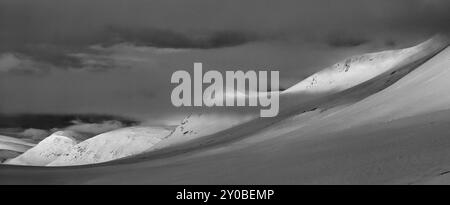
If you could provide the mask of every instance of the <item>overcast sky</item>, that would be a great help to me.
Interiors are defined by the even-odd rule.
[[[23,112],[69,113],[78,112],[98,112],[134,116],[162,122],[179,112],[170,105],[170,77],[173,71],[183,69],[191,70],[194,62],[203,62],[206,69],[230,70],[271,69],[280,71],[282,86],[287,87],[315,72],[346,57],[367,52],[411,46],[437,33],[448,33],[450,29],[450,0],[302,0],[149,0],[0,0],[0,113]]]

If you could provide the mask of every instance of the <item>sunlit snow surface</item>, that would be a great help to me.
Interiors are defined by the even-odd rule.
[[[174,130],[150,127],[127,127],[101,134],[81,142],[62,138],[67,150],[50,152],[57,153],[55,158],[38,158],[57,142],[47,143],[56,133],[14,159],[7,161],[11,164],[26,158],[22,164],[48,166],[89,165],[77,168],[65,167],[59,169],[39,167],[4,166],[0,168],[1,183],[81,183],[106,184],[110,183],[157,184],[231,184],[235,183],[304,184],[371,184],[394,183],[449,183],[448,177],[440,175],[450,169],[450,138],[446,137],[449,132],[450,84],[450,53],[446,39],[438,36],[415,47],[351,57],[309,77],[281,93],[280,116],[270,119],[261,119],[251,113],[242,112],[242,116],[226,117],[212,113],[195,113],[185,119]],[[32,174],[33,180],[28,179]],[[107,162],[102,164],[91,163]]]

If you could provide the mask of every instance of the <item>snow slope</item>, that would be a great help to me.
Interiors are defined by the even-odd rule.
[[[64,154],[60,156],[46,166],[62,166],[79,165],[97,163],[108,161],[133,155],[141,153],[149,149],[165,137],[170,134],[171,131],[163,128],[147,127],[128,127],[104,133],[84,141],[69,148],[69,150],[65,150]]]
[[[438,35],[414,47],[392,51],[386,51],[358,56],[352,57],[329,68],[327,68],[311,76],[290,88],[280,93],[280,116],[275,121],[288,116],[293,115],[297,112],[304,112],[321,108],[329,108],[356,101],[387,87],[422,63],[426,61],[447,46],[447,38],[443,36]],[[162,148],[183,143],[188,141],[217,133],[246,123],[252,120],[258,120],[259,113],[255,112],[255,109],[242,109],[233,116],[219,113],[195,114],[188,116],[167,139],[156,145],[155,149]],[[241,92],[236,92],[236,98],[248,98],[257,97],[256,92],[249,92],[249,96]],[[257,126],[246,126],[242,129],[260,129],[264,124],[260,123],[261,127]],[[224,101],[228,98],[233,98],[232,94],[225,93]]]
[[[67,132],[59,131],[54,133],[40,142],[35,146],[15,158],[6,161],[5,164],[23,165],[44,166],[51,162],[55,159],[63,154],[68,152],[69,149],[77,143],[77,142],[73,136],[77,134],[76,133],[65,131]]]
[[[448,88],[450,87],[450,63],[449,59],[450,53],[450,49],[446,48],[438,54],[402,78],[392,85],[380,92],[375,93],[355,103],[337,110],[326,118],[311,122],[324,128],[334,130],[333,127],[349,128],[369,124],[387,122],[403,118],[450,109],[450,97]],[[341,122],[345,122],[344,127]]]
[[[173,146],[179,144],[198,138],[210,135],[218,132],[224,130],[228,129],[237,125],[242,124],[249,121],[255,117],[251,115],[230,115],[215,113],[204,113],[202,114],[194,114],[190,115],[183,119],[179,126],[177,126],[173,132],[163,140],[155,145],[151,150],[161,149],[166,147]]]
[[[256,131],[285,118],[306,111],[327,109],[358,101],[390,85],[447,46],[445,37],[438,36],[416,46],[406,49],[368,54],[350,58],[344,64],[340,63],[319,72],[281,93],[281,100],[290,102],[282,104],[280,116],[273,119],[259,120],[253,110],[242,110],[233,115],[216,112],[192,114],[184,119],[176,129],[172,132],[163,129],[153,133],[145,128],[131,128],[121,129],[96,136],[77,145],[67,153],[51,162],[48,166],[61,166],[86,164],[103,162],[128,156],[175,146],[205,137],[215,137],[214,134],[221,134],[231,128],[230,132],[236,136],[246,134],[251,130]],[[300,117],[305,122],[311,117]],[[146,138],[138,138],[139,134],[143,136],[152,135]],[[143,140],[151,141],[139,144]],[[236,97],[244,97],[242,94]],[[86,129],[86,125],[80,128]]]
[[[449,63],[450,49],[447,48],[415,70],[410,73],[393,85],[389,87],[382,92],[373,95],[345,110],[346,114],[358,117],[361,116],[368,120],[376,120],[382,118],[385,120],[393,120],[411,116],[443,110],[450,109],[450,97],[449,93],[450,81],[450,67]]]
[[[1,183],[31,183],[108,184],[112,183],[153,184],[324,184],[400,184],[420,183],[425,178],[432,178],[426,183],[437,183],[436,180],[445,180],[449,177],[435,177],[450,170],[450,139],[447,135],[450,131],[450,93],[447,89],[450,85],[450,49],[445,41],[432,40],[432,47],[424,46],[405,60],[388,69],[380,67],[383,71],[371,78],[369,74],[348,83],[363,82],[352,86],[343,82],[319,89],[305,87],[293,90],[290,94],[297,97],[307,89],[312,89],[319,94],[333,90],[332,94],[298,105],[296,109],[285,109],[279,117],[272,119],[255,119],[214,134],[215,129],[208,131],[204,137],[192,139],[171,149],[163,149],[102,164],[74,168],[66,167],[60,169],[38,168],[23,169],[19,167],[5,166],[0,171]],[[175,132],[183,134],[195,133],[195,128],[201,128],[202,121],[191,121],[188,117],[183,124],[183,130],[179,126]],[[209,128],[211,124],[202,124]],[[394,71],[402,73],[397,75]]]
[[[336,93],[348,89],[380,75],[380,74],[391,71],[391,72],[401,67],[424,58],[430,57],[446,47],[447,38],[443,36],[438,35],[416,46],[410,48],[397,50],[372,53],[351,57],[319,72],[314,74],[311,76],[282,92],[285,94],[301,92],[320,94],[323,93]]]

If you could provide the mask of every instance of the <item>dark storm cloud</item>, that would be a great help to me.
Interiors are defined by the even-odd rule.
[[[175,112],[170,102],[170,75],[174,70],[191,67],[193,62],[201,61],[213,68],[254,68],[267,67],[280,69],[282,85],[288,87],[313,73],[346,57],[376,50],[400,48],[416,44],[438,32],[450,32],[450,0],[237,0],[67,0],[0,0],[0,102],[0,111],[14,113],[42,112],[59,113],[106,113],[144,117],[166,122],[165,116],[182,116]],[[110,72],[44,72],[42,77],[9,75],[4,76],[4,72],[26,75],[67,68]],[[113,69],[119,65],[133,70]]]
[[[237,31],[216,31],[205,34],[187,34],[168,29],[146,28],[137,29],[137,28],[116,27],[112,26],[106,29],[105,39],[104,37],[98,44],[106,43],[108,44],[121,43],[130,43],[141,46],[149,46],[159,48],[172,48],[195,49],[201,49],[220,48],[241,45],[253,41],[259,40],[258,35]]]
[[[94,56],[99,54],[99,52],[92,49],[79,47],[73,48],[65,45],[43,44],[37,45],[25,45],[22,47],[18,47],[5,51],[6,55],[13,56],[18,61],[17,66],[14,66],[9,69],[9,73],[22,75],[35,74],[42,74],[48,72],[51,68],[66,69],[84,69],[88,67],[84,58],[74,55],[77,53],[84,53],[85,55]],[[92,63],[88,66],[90,70],[104,70],[114,65],[112,61],[108,59],[100,59],[97,59],[98,63]]]
[[[12,53],[26,57],[35,62],[41,64],[64,69],[81,69],[89,67],[91,71],[104,71],[115,66],[113,59],[107,58],[107,53],[92,49],[88,46],[99,45],[106,47],[121,43],[125,43],[137,46],[146,46],[158,48],[191,49],[208,49],[228,47],[241,45],[253,41],[261,40],[262,38],[254,34],[238,31],[216,31],[208,33],[194,33],[188,34],[167,29],[147,28],[128,28],[113,26],[106,26],[104,29],[94,34],[89,38],[79,41],[77,45],[57,41],[51,42],[39,42],[21,45],[20,44],[7,48],[3,48],[5,52]],[[23,74],[35,74],[26,69],[13,69],[10,73]],[[83,57],[75,55],[80,53],[84,54]],[[85,63],[88,59],[90,63]]]
[[[49,44],[43,45],[33,45],[25,46],[21,48],[18,48],[14,51],[28,56],[37,62],[46,63],[59,67],[64,68],[71,67],[75,68],[82,67],[82,60],[78,58],[70,56],[69,54],[71,50],[65,47],[58,46]]]
[[[35,1],[21,0],[0,0],[0,53],[17,53],[25,55],[39,62],[62,68],[81,68],[85,66],[83,59],[69,55],[73,53],[94,53],[88,47],[95,44],[106,45],[123,42],[161,48],[186,48],[205,49],[235,46],[254,41],[273,39],[313,40],[334,47],[350,47],[360,45],[395,33],[407,40],[411,34],[431,35],[438,32],[450,32],[450,1],[446,0],[347,0],[343,1],[327,0],[283,0],[279,1],[267,0],[230,0],[226,1],[204,0],[192,0],[188,1],[176,0],[132,1],[112,0],[39,0]],[[345,35],[334,35],[342,31]],[[108,66],[107,62],[98,66]],[[396,42],[394,38],[388,41]]]
[[[332,33],[334,34],[330,34],[326,40],[326,42],[329,46],[334,47],[352,47],[361,45],[369,42],[370,40],[364,37],[360,36],[353,36],[348,34]]]
[[[39,0],[35,1],[21,0],[0,0],[0,40],[2,47],[13,47],[23,44],[61,44],[75,46],[88,44],[104,40],[105,29],[113,25],[115,32],[137,41],[153,42],[157,45],[165,46],[204,47],[226,46],[244,43],[248,40],[252,40],[248,33],[256,33],[262,36],[269,34],[316,35],[322,33],[326,35],[341,30],[348,32],[385,32],[389,30],[400,31],[428,31],[433,32],[450,30],[449,19],[450,1],[446,0],[346,0],[342,1],[326,0],[238,0],[219,1],[211,0],[164,0],[142,1],[132,0],[128,1],[116,0]],[[196,39],[198,34],[212,35],[203,39]],[[170,39],[179,42],[171,44]]]

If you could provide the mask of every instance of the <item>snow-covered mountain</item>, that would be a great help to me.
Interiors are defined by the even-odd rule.
[[[48,137],[44,139],[35,146],[15,158],[6,161],[5,164],[23,165],[44,166],[51,162],[62,155],[68,152],[71,148],[73,146],[77,144],[75,137],[78,134],[73,132],[67,131],[59,131],[54,133]]]
[[[65,153],[48,164],[47,166],[65,166],[90,164],[103,162],[139,154],[148,150],[171,133],[171,131],[163,128],[149,127],[127,127],[101,134],[86,140],[69,148]]]
[[[195,113],[187,117],[173,130],[159,128],[137,127],[124,128],[99,135],[72,146],[63,154],[49,162],[47,166],[63,166],[107,162],[107,166],[91,166],[74,169],[66,167],[63,172],[53,169],[42,169],[38,174],[39,180],[52,181],[55,176],[69,183],[76,182],[64,176],[82,175],[87,179],[83,183],[113,183],[126,179],[127,183],[273,183],[392,183],[401,182],[414,183],[433,179],[448,170],[450,160],[448,132],[450,101],[448,88],[450,84],[450,50],[446,38],[439,36],[416,46],[400,50],[379,52],[352,57],[315,74],[280,93],[280,115],[274,118],[262,119],[251,115],[246,119],[245,109],[240,115],[228,118],[224,115],[211,113],[203,114]],[[0,176],[10,173],[18,173],[12,178],[8,178],[6,182],[16,182],[33,172],[14,167],[7,167],[0,171]]]

